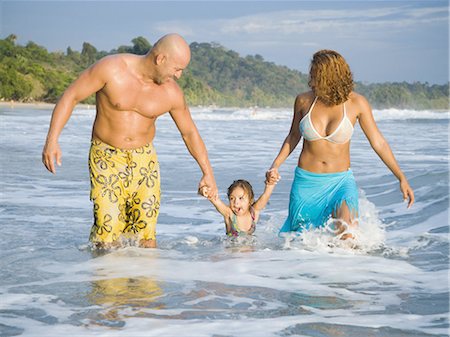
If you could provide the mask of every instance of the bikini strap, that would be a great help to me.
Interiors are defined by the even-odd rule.
[[[249,231],[254,231],[256,228],[256,215],[253,207],[251,207],[250,211],[252,219],[252,223],[251,227]]]
[[[310,114],[316,103],[318,98],[318,96],[315,96],[315,98],[308,111],[307,114]]]

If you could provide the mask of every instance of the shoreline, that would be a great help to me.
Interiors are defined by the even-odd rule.
[[[19,108],[25,108],[23,107],[34,109],[48,109],[52,110],[57,103],[37,102],[27,102],[5,101],[0,101],[0,107]],[[378,109],[374,108],[372,109],[380,111],[394,109],[401,111],[405,110],[418,111],[432,111],[446,113],[450,112],[449,110],[443,109],[414,109],[410,108],[404,109],[397,108],[393,108]],[[95,104],[77,104],[73,109],[91,109],[91,108],[95,109]],[[203,108],[206,106],[190,106],[190,109],[197,108]],[[220,107],[214,106],[217,108],[230,108],[243,109],[238,107]],[[278,108],[266,108],[269,109],[280,109]],[[291,109],[290,107],[284,109]],[[248,107],[249,109],[254,107]]]
[[[37,102],[27,102],[5,101],[0,101],[0,107],[19,108],[28,107],[26,108],[39,109],[49,109],[53,110],[53,109],[56,104],[57,103]],[[74,109],[74,110],[78,108],[89,109],[96,106],[92,104],[77,104]]]

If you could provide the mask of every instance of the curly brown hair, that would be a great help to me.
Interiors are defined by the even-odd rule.
[[[316,96],[326,105],[331,106],[341,104],[347,100],[354,87],[353,76],[349,66],[343,57],[338,52],[331,50],[320,50],[314,54],[311,62],[309,80],[308,84]]]
[[[254,202],[254,194],[253,189],[251,185],[248,181],[241,179],[239,180],[235,180],[228,188],[227,195],[229,199],[230,197],[230,196],[234,189],[238,187],[242,188],[248,196],[250,201],[251,206]]]

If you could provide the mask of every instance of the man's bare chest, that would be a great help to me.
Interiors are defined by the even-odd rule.
[[[100,101],[97,103],[106,105],[111,109],[118,111],[133,111],[150,118],[156,118],[161,115],[170,110],[171,106],[170,100],[165,90],[155,85],[140,85],[132,80],[125,82],[109,84],[99,92],[97,99]]]

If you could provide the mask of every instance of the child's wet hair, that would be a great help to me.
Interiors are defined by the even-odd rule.
[[[248,181],[241,179],[233,181],[233,182],[228,188],[227,195],[229,200],[231,194],[235,188],[239,187],[243,189],[249,198],[251,206],[254,202],[254,194],[253,189],[251,185]]]

